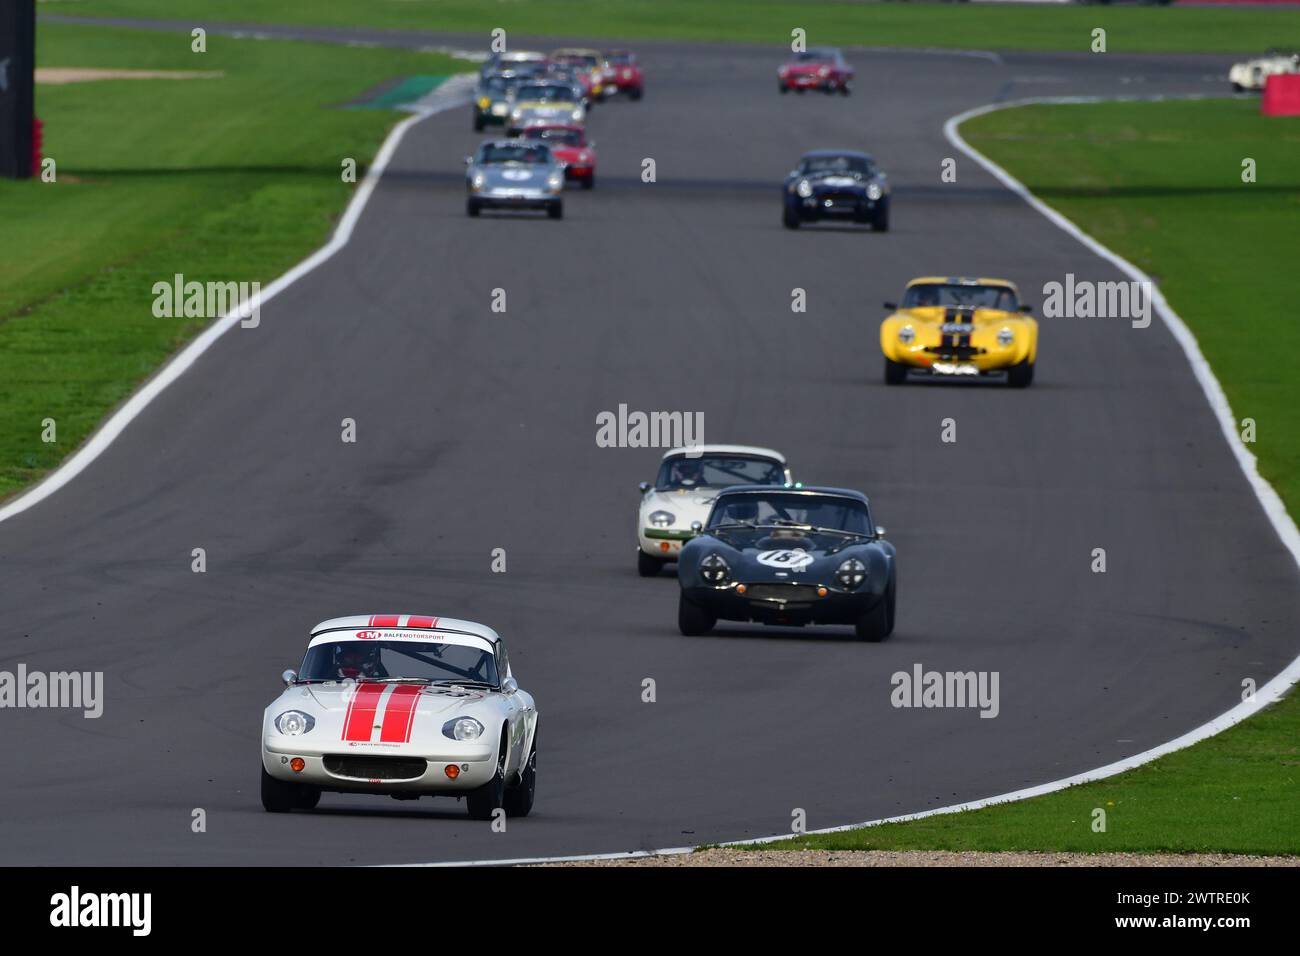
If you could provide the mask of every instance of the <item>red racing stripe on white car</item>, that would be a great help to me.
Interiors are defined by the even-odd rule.
[[[380,699],[387,689],[387,685],[375,683],[363,683],[358,686],[349,705],[345,719],[342,740],[351,741],[370,742],[374,720]]]
[[[374,628],[391,627],[397,627],[400,619],[400,615],[371,615],[369,622],[369,626]]]
[[[436,628],[438,618],[432,617],[411,615],[408,619],[406,626],[411,628],[428,629]]]
[[[386,704],[382,724],[380,741],[390,743],[407,743],[410,739],[412,725],[421,690],[418,686],[403,685],[395,687]]]

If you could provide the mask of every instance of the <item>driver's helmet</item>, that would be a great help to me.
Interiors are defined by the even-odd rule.
[[[356,679],[377,674],[379,659],[379,646],[350,641],[337,644],[334,654],[335,671],[340,679]]]
[[[926,285],[919,288],[917,295],[917,305],[921,307],[927,307],[939,305],[939,296],[938,291],[935,287]]]
[[[677,482],[685,486],[691,486],[700,483],[702,476],[702,465],[697,459],[683,458],[673,464]]]
[[[728,516],[730,520],[748,522],[756,521],[758,514],[758,502],[745,494],[728,505]]]

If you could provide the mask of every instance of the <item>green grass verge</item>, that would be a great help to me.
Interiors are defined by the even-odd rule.
[[[289,23],[482,33],[499,27],[518,34],[574,36],[628,40],[646,38],[787,43],[794,27],[806,29],[810,43],[821,44],[1089,51],[1093,28],[1107,29],[1109,52],[1255,52],[1287,42],[1300,46],[1300,11],[1281,9],[1190,8],[876,3],[839,0],[551,0],[513,0],[507,4],[475,0],[205,0],[65,0],[45,7],[49,12],[235,22]]]
[[[174,351],[207,323],[199,319],[159,319],[152,316],[152,284],[178,272],[198,281],[270,281],[323,243],[354,187],[341,181],[341,161],[352,156],[363,171],[400,113],[335,108],[381,82],[405,75],[452,73],[469,65],[438,55],[304,43],[223,40],[211,42],[207,54],[191,54],[187,36],[45,24],[39,28],[39,61],[43,66],[223,71],[222,78],[186,80],[119,80],[37,88],[37,111],[46,124],[46,154],[57,162],[57,183],[0,181],[0,494],[13,492],[51,469]],[[57,443],[42,443],[42,420],[56,421]]]
[[[1300,120],[1261,117],[1256,101],[1197,101],[1024,107],[986,115],[964,125],[964,137],[1082,228],[1154,276],[1171,303],[1193,330],[1238,416],[1257,420],[1260,470],[1278,489],[1293,514],[1300,513],[1300,380],[1285,358],[1300,346],[1300,322],[1294,321],[1296,258],[1300,243]],[[1294,694],[1223,734],[1113,778],[1018,803],[776,844],[787,849],[898,849],[1225,852],[1268,854],[1300,854],[1300,695]],[[1241,182],[1243,157],[1257,160],[1258,182]],[[1093,809],[1107,810],[1107,832],[1091,832]]]

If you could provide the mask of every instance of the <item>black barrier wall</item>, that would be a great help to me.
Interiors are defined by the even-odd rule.
[[[0,0],[0,176],[11,178],[26,178],[32,175],[33,147],[35,28],[35,0]]]

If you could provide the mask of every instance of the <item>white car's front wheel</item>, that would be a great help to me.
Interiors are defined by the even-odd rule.
[[[640,576],[645,577],[650,577],[657,576],[664,563],[661,559],[655,557],[647,554],[642,550],[638,548],[638,571]]]
[[[536,783],[536,730],[534,736],[529,755],[517,785],[506,790],[504,805],[508,817],[525,817],[531,810],[534,802]]]
[[[314,809],[319,802],[321,791],[316,787],[283,781],[273,777],[261,766],[261,797],[264,808],[267,812],[282,813],[297,809],[306,810]]]
[[[469,792],[466,797],[467,806],[470,817],[476,820],[491,820],[495,811],[503,806],[506,794],[505,777],[505,766],[508,735],[504,727],[501,732],[500,750],[494,775],[489,781],[476,789]]]

